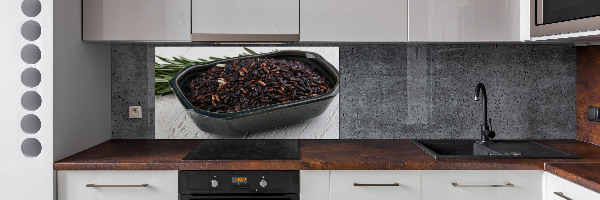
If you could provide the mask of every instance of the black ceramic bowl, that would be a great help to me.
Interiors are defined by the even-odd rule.
[[[181,70],[170,80],[169,84],[177,97],[197,126],[203,131],[215,134],[224,135],[233,135],[245,133],[256,130],[285,125],[317,117],[325,111],[339,91],[339,72],[335,67],[318,54],[311,52],[303,51],[287,50],[255,55],[225,59],[198,65],[189,66]],[[220,63],[228,63],[238,59],[259,58],[267,58],[293,60],[299,61],[311,66],[328,80],[333,88],[327,93],[319,96],[306,99],[270,105],[238,112],[228,113],[220,113],[210,112],[196,108],[187,99],[182,92],[185,88],[185,83],[196,75]]]

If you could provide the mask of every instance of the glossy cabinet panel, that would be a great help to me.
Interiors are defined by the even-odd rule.
[[[574,183],[561,178],[555,175],[549,173],[545,173],[546,183],[546,188],[544,193],[545,197],[545,200],[563,200],[567,199],[576,200],[583,200],[600,199],[600,194],[583,187]]]
[[[360,0],[302,0],[300,10],[300,41],[330,41],[353,42],[400,42],[407,41],[408,27],[408,0],[372,0],[368,1]]]
[[[85,199],[90,200],[129,200],[133,199],[156,200],[178,200],[178,175],[176,170],[148,170],[144,171],[128,170],[116,170],[112,171],[100,170],[68,170],[66,171],[57,171],[57,190],[58,200],[81,200]],[[94,184],[93,186],[88,184]]]
[[[299,0],[203,0],[192,0],[192,33],[211,34],[299,34]]]
[[[191,30],[191,17],[190,0],[87,0],[83,0],[83,40],[88,41],[189,41]]]
[[[446,170],[442,171],[434,170],[422,172],[422,200],[483,200],[514,199],[542,200],[542,179],[543,171],[533,170]]]
[[[404,171],[392,170],[375,170],[377,171],[365,170],[358,171],[350,170],[331,170],[330,182],[331,200],[393,200],[397,199],[410,200],[420,200],[421,175],[421,171],[414,171],[408,170]]]
[[[529,40],[529,1],[523,0],[413,0],[409,2],[409,41],[457,42],[466,41],[466,42],[487,41],[520,41]]]
[[[330,200],[330,193],[329,189],[330,181],[330,170],[300,170],[300,200]]]

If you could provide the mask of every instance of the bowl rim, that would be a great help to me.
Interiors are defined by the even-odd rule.
[[[309,104],[333,98],[339,93],[340,75],[337,69],[320,55],[314,52],[297,50],[281,50],[273,52],[243,56],[229,58],[188,66],[182,69],[171,78],[169,85],[181,103],[188,112],[193,111],[193,114],[207,117],[215,119],[221,119],[226,120],[242,118],[263,114],[279,110],[283,110],[302,105]],[[219,113],[206,111],[193,106],[187,99],[183,93],[178,83],[188,72],[193,71],[199,68],[206,68],[211,67],[217,64],[230,62],[242,59],[262,57],[269,57],[272,56],[296,56],[316,62],[318,67],[323,68],[326,72],[332,76],[335,82],[332,88],[329,92],[318,96],[305,99],[269,105],[242,111],[229,113]]]

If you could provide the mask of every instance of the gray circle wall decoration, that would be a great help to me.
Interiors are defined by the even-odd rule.
[[[38,132],[41,128],[41,120],[36,115],[32,114],[28,114],[23,117],[20,124],[23,131],[28,134],[34,134]]]
[[[24,38],[29,41],[33,41],[38,39],[40,37],[41,33],[41,27],[39,23],[35,21],[31,20],[29,20],[22,25],[21,29],[21,33]]]
[[[21,149],[22,153],[27,157],[37,157],[41,152],[42,148],[41,144],[37,139],[33,138],[27,138],[22,142]]]
[[[41,97],[37,92],[33,91],[29,91],[24,93],[21,99],[21,103],[23,107],[24,108],[29,111],[33,111],[38,109],[41,105],[42,101]]]
[[[40,71],[34,68],[28,68],[24,70],[21,75],[21,82],[26,86],[31,88],[35,87],[39,85],[41,81],[41,75]]]
[[[28,41],[33,41],[38,40],[41,36],[41,24],[34,20],[28,20],[21,25],[21,34],[24,39]],[[20,124],[22,131],[28,134],[35,134],[39,132],[41,128],[41,121],[39,117],[34,114],[26,114],[21,120]],[[34,44],[28,44],[23,46],[20,53],[21,59],[28,64],[35,64],[39,62],[41,58],[41,51],[39,47]],[[35,111],[41,107],[42,99],[40,95],[35,91],[26,91],[21,98],[21,104],[24,109],[30,111]],[[22,154],[27,157],[37,157],[42,152],[42,146],[39,140],[35,138],[28,138],[22,141],[21,148]],[[41,72],[35,68],[31,67],[24,70],[21,74],[21,82],[26,86],[30,88],[37,87],[41,82]],[[42,7],[40,0],[23,0],[21,4],[21,10],[26,17],[35,17],[40,14]]]
[[[38,62],[41,58],[41,51],[38,46],[32,44],[28,44],[23,47],[21,51],[21,57],[24,62],[28,64],[34,64]]]
[[[24,0],[21,5],[21,9],[24,14],[29,17],[34,17],[38,15],[41,11],[41,2],[38,0]]]

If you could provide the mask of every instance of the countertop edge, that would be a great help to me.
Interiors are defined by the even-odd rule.
[[[600,166],[600,161],[599,163],[593,162],[549,162],[545,164],[545,171],[552,174],[583,187],[598,193],[600,193],[600,182],[595,181],[587,178],[587,176],[579,174],[574,173],[561,167],[556,165],[576,165],[570,167],[577,167],[577,165],[587,165],[592,164]],[[600,171],[598,173],[600,176]]]

